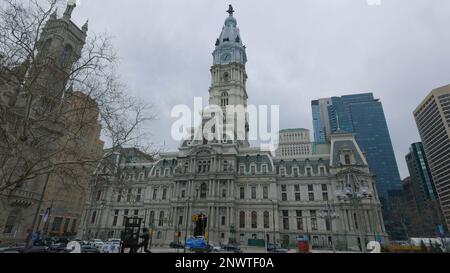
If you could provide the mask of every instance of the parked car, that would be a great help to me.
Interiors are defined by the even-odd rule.
[[[224,245],[223,248],[225,251],[233,251],[240,250],[240,247],[236,245],[228,244],[230,245]]]
[[[59,253],[66,249],[67,243],[55,243],[57,244],[52,244],[49,248],[50,252],[55,253]]]
[[[183,249],[184,247],[184,245],[182,243],[172,242],[169,244],[169,247],[177,249]]]
[[[108,239],[108,240],[102,247],[100,251],[102,253],[118,253],[120,252],[120,248],[122,241],[119,239]]]
[[[277,249],[272,249],[274,250],[268,252],[272,253],[288,253],[289,251],[288,249],[280,248],[275,248]]]
[[[280,246],[276,244],[270,243],[268,244],[267,245],[267,251],[270,252],[275,250],[276,249],[280,248]]]
[[[102,240],[98,239],[94,239],[90,241],[89,245],[90,245],[97,248],[99,250],[101,250],[103,247],[105,243]]]
[[[24,253],[49,253],[51,252],[49,247],[45,246],[32,246],[32,247],[25,250]]]
[[[25,243],[14,243],[14,244],[2,246],[0,248],[0,253],[20,253],[24,251],[26,246]]]
[[[84,245],[82,246],[81,247],[81,253],[100,253],[99,249],[97,247],[90,245]]]
[[[222,250],[221,246],[213,244],[212,242],[210,245],[209,243],[210,249],[211,247],[211,252],[220,252]]]

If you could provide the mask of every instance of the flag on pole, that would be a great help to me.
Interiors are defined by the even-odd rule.
[[[50,214],[51,208],[47,208],[44,215],[44,223],[47,223],[48,219]]]

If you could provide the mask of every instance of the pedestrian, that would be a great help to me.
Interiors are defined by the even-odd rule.
[[[138,243],[137,249],[144,247],[144,251],[147,253],[151,253],[148,248],[149,238],[150,238],[148,229],[147,228],[143,228],[143,234],[139,237],[143,239],[143,240],[139,245]]]

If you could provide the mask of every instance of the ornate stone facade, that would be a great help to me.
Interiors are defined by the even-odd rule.
[[[125,217],[137,216],[144,219],[144,224],[153,228],[153,245],[166,245],[177,240],[184,242],[185,236],[192,236],[196,229],[193,216],[203,214],[208,218],[202,234],[215,244],[236,242],[242,244],[253,243],[254,239],[275,241],[284,245],[295,245],[298,236],[308,235],[316,248],[357,249],[366,242],[377,239],[382,241],[386,238],[379,200],[375,188],[375,179],[369,171],[367,163],[352,134],[339,133],[332,135],[330,144],[317,144],[309,141],[309,130],[281,130],[280,140],[293,140],[293,146],[299,143],[306,151],[286,154],[278,152],[276,156],[238,141],[197,141],[190,139],[182,142],[177,152],[164,153],[156,160],[134,149],[127,149],[117,152],[106,151],[106,161],[100,164],[92,179],[93,185],[87,199],[83,220],[79,235],[84,239],[121,237]],[[235,18],[230,12],[213,54],[212,83],[210,90],[210,104],[222,105],[247,105],[245,64],[247,59]],[[346,201],[340,197],[350,196],[350,192],[358,193]],[[293,148],[288,145],[280,145],[284,148]]]

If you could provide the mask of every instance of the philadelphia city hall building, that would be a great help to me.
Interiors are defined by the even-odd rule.
[[[279,144],[275,153],[249,146],[248,141],[221,140],[215,141],[188,139],[182,141],[178,151],[160,154],[157,159],[134,148],[106,152],[105,158],[92,177],[92,182],[87,197],[79,234],[82,239],[98,239],[120,238],[127,217],[138,217],[143,219],[143,226],[152,229],[152,246],[167,246],[172,242],[182,242],[191,236],[205,236],[210,243],[219,244],[257,245],[264,241],[275,242],[287,247],[296,245],[298,238],[309,238],[313,248],[344,250],[361,250],[369,242],[387,240],[379,200],[375,186],[375,177],[371,173],[367,162],[352,134],[340,131],[332,135],[329,143],[311,143],[309,129],[286,129],[279,132]],[[246,51],[231,6],[222,31],[216,42],[211,70],[212,83],[209,89],[209,104],[222,106],[233,105],[247,106],[246,73]],[[244,130],[248,130],[247,123]]]

